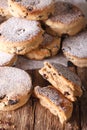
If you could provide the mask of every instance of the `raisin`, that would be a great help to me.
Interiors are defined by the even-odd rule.
[[[63,107],[64,107],[64,103],[60,103],[60,106]]]
[[[52,13],[51,13],[47,16],[50,17],[52,16]]]
[[[45,74],[43,74],[44,79],[48,79],[47,75]]]
[[[26,15],[23,17],[26,18]]]
[[[63,75],[59,72],[58,75],[61,76]]]
[[[19,29],[16,31],[18,35],[24,34],[22,33],[25,32],[25,29]]]
[[[66,96],[70,95],[69,92],[64,92],[65,97]]]
[[[8,102],[9,105],[14,105],[18,103],[18,100],[11,100],[11,98]]]
[[[1,97],[0,95],[0,100],[4,99],[6,95],[2,95]]]
[[[42,18],[44,16],[39,16],[39,18]]]
[[[53,75],[56,75],[56,73],[53,73]]]
[[[33,9],[33,7],[28,7],[27,9],[28,11],[32,11]]]
[[[73,63],[69,61],[68,62],[68,67],[73,67]]]
[[[62,51],[64,52],[65,50],[63,47]]]

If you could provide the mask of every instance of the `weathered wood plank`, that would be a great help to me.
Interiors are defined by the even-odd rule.
[[[40,105],[39,100],[34,97],[31,97],[27,104],[15,111],[9,112],[0,112],[0,129],[3,128],[6,130],[81,130],[80,127],[80,119],[79,112],[80,114],[79,104],[78,102],[74,104],[74,110],[72,116],[72,117],[69,121],[69,122],[65,124],[65,127],[62,126],[59,121],[58,117],[55,116],[50,113],[49,110],[48,110]],[[38,70],[35,70],[31,71],[27,71],[32,77],[33,82],[33,86],[39,85],[44,86],[48,84],[48,82],[47,82],[39,75]],[[75,68],[72,66],[73,67],[69,67],[72,71],[76,72]],[[83,122],[83,125],[85,125],[85,122]]]
[[[33,123],[34,125],[34,105],[32,105],[32,100],[30,100],[27,104],[15,111],[9,112],[0,112],[0,130],[5,130],[3,129],[8,130],[33,130],[33,125],[34,127]]]
[[[81,126],[82,130],[87,130],[87,68],[79,68],[78,67],[77,72],[82,81],[83,85],[83,90],[84,92],[80,102],[81,112]]]

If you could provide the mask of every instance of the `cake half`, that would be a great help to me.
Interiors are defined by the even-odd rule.
[[[58,116],[61,123],[62,124],[63,124],[71,117],[73,109],[73,104],[66,98],[58,91],[50,85],[49,86],[41,88],[42,87],[38,87],[40,86],[35,87],[34,92],[35,94],[40,100],[41,105],[47,108],[47,110],[48,108],[50,112],[55,115]]]
[[[82,91],[81,86],[82,85],[81,82],[80,78],[73,72],[71,71],[66,67],[60,64],[51,64],[47,62],[45,62],[44,65],[44,67],[39,70],[39,72],[43,77],[44,78],[47,80],[58,90],[67,98],[72,101],[74,101],[78,98],[76,97],[80,97],[82,95]]]

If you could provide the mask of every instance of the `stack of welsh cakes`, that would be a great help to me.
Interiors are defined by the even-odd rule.
[[[14,110],[24,105],[28,100],[30,96],[33,91],[32,84],[32,80],[29,74],[28,74],[23,70],[19,69],[15,67],[9,67],[15,65],[17,60],[18,55],[23,55],[28,59],[41,60],[52,57],[60,54],[58,53],[63,53],[67,59],[75,65],[81,67],[87,67],[87,37],[86,22],[85,17],[83,13],[79,8],[72,4],[67,2],[55,2],[52,0],[44,0],[46,1],[40,0],[5,0],[0,2],[0,14],[1,18],[0,31],[0,75],[1,79],[0,86],[0,110],[5,111]],[[39,84],[34,90],[35,95],[40,99],[40,103],[51,111],[55,115],[59,116],[61,124],[65,122],[69,119],[71,115],[73,110],[73,106],[72,102],[76,101],[76,97],[80,97],[82,95],[81,82],[77,75],[68,70],[68,68],[61,65],[60,64],[52,65],[49,63],[45,63],[45,65],[39,72],[43,77],[51,83],[51,85],[40,89]]]

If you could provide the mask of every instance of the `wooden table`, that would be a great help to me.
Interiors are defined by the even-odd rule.
[[[83,95],[80,100],[79,100],[75,103],[74,104],[74,108],[72,116],[70,120],[66,124],[64,127],[60,124],[58,117],[55,116],[50,113],[49,110],[48,110],[40,105],[39,100],[32,96],[28,102],[27,103],[27,104],[15,111],[9,112],[0,112],[0,130],[87,130],[87,68],[79,68],[72,66],[68,68],[72,69],[71,70],[78,74],[81,79],[83,84],[83,88],[84,92]],[[48,84],[48,82],[47,82],[38,74],[38,70],[27,70],[27,71],[32,77],[33,82],[33,86],[39,85],[44,86]]]

